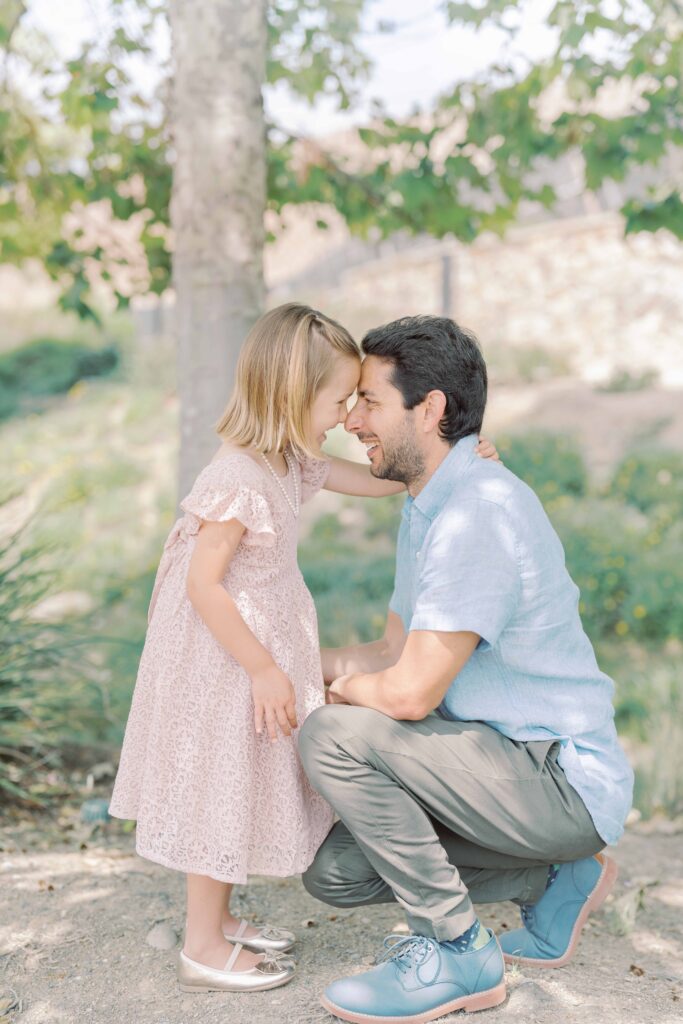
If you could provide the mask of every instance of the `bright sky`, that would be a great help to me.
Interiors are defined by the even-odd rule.
[[[401,117],[417,106],[426,106],[434,97],[454,83],[484,70],[510,47],[509,38],[506,33],[489,29],[478,32],[462,27],[446,28],[444,17],[438,12],[439,0],[423,0],[422,5],[412,0],[368,0],[362,44],[374,64],[374,73],[364,92],[364,103],[350,113],[337,112],[331,102],[318,101],[312,111],[307,104],[293,100],[284,87],[267,91],[266,106],[277,122],[296,132],[324,134],[368,119],[372,99],[380,99],[389,114]],[[108,21],[108,0],[29,0],[28,20],[47,34],[59,52],[68,57],[74,55],[85,38],[103,34]],[[552,35],[544,21],[552,0],[527,0],[519,6],[524,11],[521,30],[515,41],[515,50],[520,56],[534,59],[550,50]],[[168,57],[169,43],[166,32],[160,31],[152,44],[161,62]],[[135,71],[142,89],[154,87],[155,75],[153,67],[141,67]],[[372,30],[379,21],[393,21],[400,26],[394,34],[384,35]]]

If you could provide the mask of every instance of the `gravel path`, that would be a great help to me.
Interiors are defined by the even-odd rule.
[[[253,995],[182,995],[173,980],[176,949],[154,949],[145,939],[159,921],[179,935],[182,927],[182,877],[137,858],[131,837],[116,822],[94,836],[74,819],[66,824],[28,822],[5,830],[0,860],[3,875],[0,891],[0,1024],[121,1024],[192,1024],[304,1024],[333,1021],[318,1003],[318,995],[328,981],[372,962],[386,934],[404,926],[397,907],[371,907],[347,911],[326,907],[309,896],[297,879],[278,880],[259,878],[236,891],[236,905],[244,916],[294,928],[299,933],[297,978],[286,988]],[[640,826],[628,831],[615,853],[621,872],[615,893],[589,923],[574,963],[562,970],[538,972],[529,969],[508,971],[509,998],[501,1008],[486,1012],[487,1017],[530,1024],[681,1024],[683,1013],[683,848],[681,831],[670,824],[658,831]],[[481,919],[497,930],[516,926],[516,910],[510,903],[480,907]]]

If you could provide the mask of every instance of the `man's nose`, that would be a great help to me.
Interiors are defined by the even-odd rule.
[[[348,432],[353,433],[357,433],[361,430],[362,424],[362,418],[360,415],[358,408],[359,403],[357,400],[351,409],[347,414],[344,423],[344,429]]]

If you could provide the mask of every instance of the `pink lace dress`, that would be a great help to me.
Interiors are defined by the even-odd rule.
[[[315,607],[297,564],[297,522],[275,479],[249,455],[235,452],[216,457],[199,475],[166,542],[149,607],[149,621],[110,808],[112,816],[137,820],[136,849],[142,857],[187,873],[204,874],[226,882],[244,883],[250,873],[286,876],[305,871],[333,823],[333,810],[309,785],[297,754],[297,733],[274,742],[255,732],[250,679],[246,671],[216,640],[185,594],[187,571],[201,520],[222,521],[236,518],[247,527],[223,581],[245,621],[294,684],[299,727],[310,712],[325,702]],[[307,500],[324,484],[330,464],[322,460],[308,460],[296,465],[281,482],[294,494],[292,472],[298,473],[302,500]]]

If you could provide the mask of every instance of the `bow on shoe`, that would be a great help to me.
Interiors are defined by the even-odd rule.
[[[263,959],[256,966],[265,973],[278,973],[286,969],[296,968],[296,962],[293,957],[281,954],[269,952],[262,953]]]
[[[273,926],[265,925],[260,930],[260,936],[267,939],[276,940],[286,939],[290,938],[290,934],[279,928]]]

